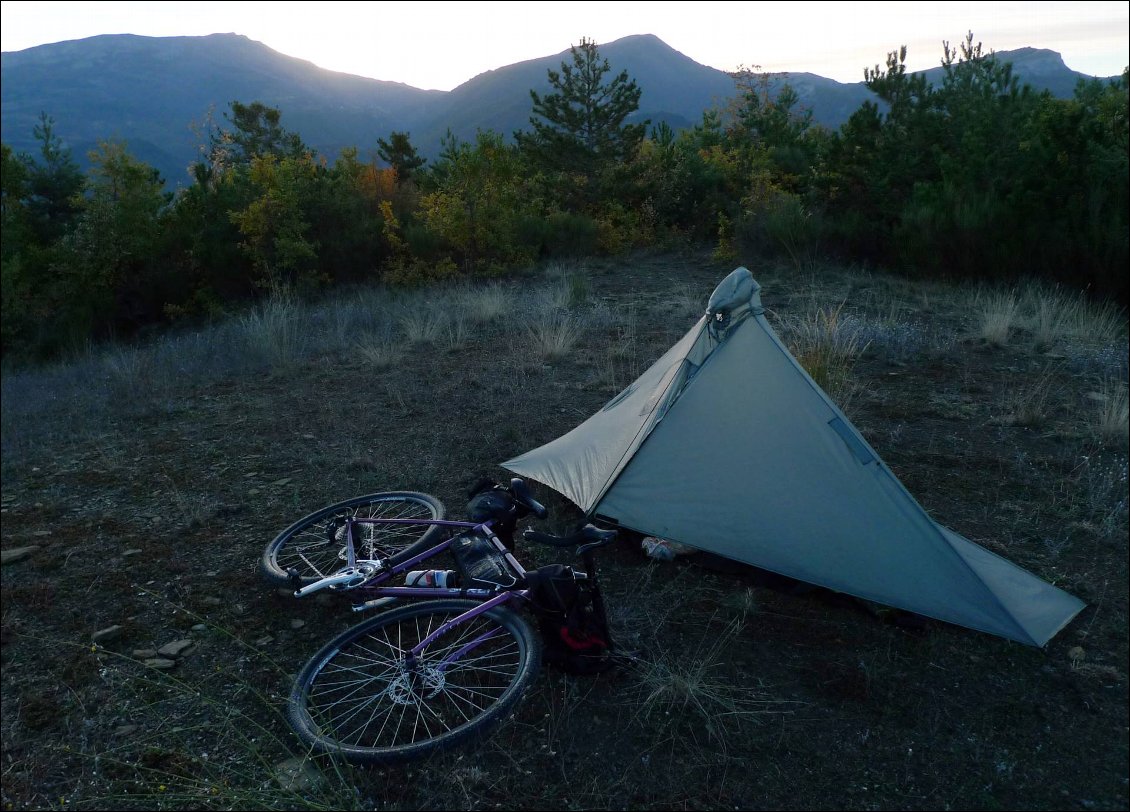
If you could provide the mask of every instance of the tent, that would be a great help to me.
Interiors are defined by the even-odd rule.
[[[850,422],[791,355],[766,321],[756,280],[741,266],[720,282],[699,322],[635,381],[582,424],[559,438],[503,463],[505,468],[556,489],[592,517],[602,518],[638,532],[672,540],[812,584],[1031,645],[1043,646],[1085,606],[1081,601],[932,520]]]

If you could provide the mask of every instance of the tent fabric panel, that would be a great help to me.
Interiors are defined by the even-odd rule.
[[[1087,606],[1083,601],[1036,576],[940,524],[939,529],[950,543],[1008,608],[1034,644],[1042,647]]]
[[[801,580],[921,614],[992,631],[1014,640],[1028,637],[880,460],[862,463],[857,446],[847,444],[836,419],[845,420],[781,346],[767,334],[768,325],[761,318],[747,320],[730,334],[637,452],[595,510],[633,529],[678,541]]]
[[[503,463],[504,468],[548,485],[564,495],[587,512],[596,502],[662,413],[671,390],[687,374],[688,361],[697,366],[705,360],[711,344],[703,318],[634,382],[615,396],[599,411],[568,433],[544,445]]]

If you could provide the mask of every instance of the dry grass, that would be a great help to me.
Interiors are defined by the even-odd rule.
[[[400,321],[401,327],[407,341],[412,344],[428,344],[435,343],[443,334],[445,326],[445,315],[441,310],[426,303],[421,303],[402,317]]]
[[[582,333],[582,326],[578,317],[569,314],[549,313],[533,319],[527,326],[527,334],[531,348],[537,357],[545,359],[559,358],[568,354],[572,349]]]
[[[512,308],[511,295],[500,285],[496,283],[477,288],[470,288],[460,292],[458,299],[459,305],[473,322],[485,324],[498,321],[511,312]]]
[[[419,763],[357,770],[317,759],[305,785],[282,787],[280,764],[295,758],[300,776],[311,763],[279,714],[293,674],[330,637],[355,620],[346,604],[290,601],[256,579],[253,564],[273,532],[321,505],[358,493],[405,488],[433,492],[461,519],[467,484],[480,474],[503,477],[495,463],[565,433],[608,401],[601,370],[612,360],[622,384],[661,355],[699,314],[712,287],[732,269],[711,264],[704,255],[592,260],[585,302],[567,307],[562,274],[526,278],[485,309],[509,308],[483,321],[460,292],[373,293],[299,308],[284,326],[307,336],[283,356],[302,361],[285,376],[261,375],[263,354],[250,348],[241,320],[122,352],[2,378],[4,548],[37,542],[50,551],[3,570],[3,805],[15,808],[739,808],[1060,808],[1126,809],[1126,739],[1109,720],[1126,718],[1126,487],[1124,330],[1078,362],[1072,349],[1110,330],[1046,316],[1066,368],[1043,393],[1031,345],[1036,322],[1017,316],[1008,345],[990,352],[935,338],[970,330],[968,296],[940,285],[930,288],[927,320],[917,285],[872,274],[755,270],[768,306],[784,314],[813,314],[781,327],[788,344],[806,320],[845,349],[851,381],[867,387],[853,420],[933,517],[976,540],[1000,540],[992,549],[1088,602],[1085,612],[1040,652],[940,622],[910,633],[825,595],[778,592],[746,572],[714,572],[696,556],[658,564],[625,543],[600,551],[601,581],[617,643],[642,655],[638,664],[592,678],[538,677],[523,702],[490,736]],[[360,344],[391,354],[408,347],[401,317],[435,312],[446,330],[461,315],[468,326],[456,353],[442,331],[412,350],[416,375],[357,374]],[[166,677],[89,650],[90,632],[121,621],[121,653],[191,635],[200,645]],[[557,364],[533,363],[525,324],[571,318],[579,332]],[[1042,423],[1074,431],[1019,431],[992,424],[1011,384],[1043,413]],[[582,517],[574,505],[538,485],[554,519],[541,529],[567,533]],[[113,392],[149,389],[151,365],[166,394],[126,412]],[[525,544],[518,558],[534,566],[568,559],[558,551]],[[1099,442],[1105,423],[1116,429],[1113,441]],[[870,339],[881,351],[857,355]],[[146,554],[116,558],[130,546]]]
[[[1020,307],[1016,294],[1011,291],[998,291],[996,292],[983,292],[974,298],[973,308],[977,321],[977,332],[981,339],[994,346],[1006,346],[1016,326]]]
[[[1069,293],[1059,288],[1033,282],[1026,285],[1017,298],[1018,324],[1031,333],[1036,350],[1043,352],[1063,342],[1070,342],[1093,346],[1108,344],[1126,333],[1126,315],[1112,302],[1098,303],[1090,300],[1082,293]]]
[[[1048,419],[1051,410],[1058,399],[1059,381],[1062,375],[1062,367],[1053,364],[1048,366],[1033,380],[1027,385],[1017,389],[1010,390],[1006,398],[1005,407],[1006,414],[1003,420],[1006,424],[1036,428],[1043,426]]]
[[[258,307],[243,315],[237,322],[246,349],[253,357],[257,357],[272,370],[286,370],[301,358],[306,348],[307,334],[303,324],[305,313],[302,305],[286,294],[274,294]]]
[[[844,317],[842,303],[834,308],[821,308],[799,319],[787,320],[784,325],[785,340],[789,350],[817,384],[843,408],[852,393],[851,375],[855,362],[868,345],[860,337],[857,323]]]
[[[684,651],[677,655],[657,650],[637,663],[633,673],[636,684],[638,718],[652,722],[662,718],[662,727],[673,725],[694,739],[697,731],[704,730],[709,738],[724,748],[727,736],[732,735],[742,722],[758,721],[764,716],[793,712],[797,704],[774,699],[754,678],[738,683],[723,676],[730,649],[741,644],[740,635],[744,627],[743,619],[731,619],[718,630],[712,621],[703,625],[709,630],[690,656]]]
[[[401,345],[388,337],[374,334],[367,334],[358,339],[355,345],[356,353],[367,363],[374,368],[381,369],[396,365],[403,356],[403,349]]]
[[[1128,392],[1126,383],[1108,381],[1102,389],[1095,419],[1095,433],[1100,441],[1110,446],[1125,448],[1130,442],[1130,410],[1128,410]]]

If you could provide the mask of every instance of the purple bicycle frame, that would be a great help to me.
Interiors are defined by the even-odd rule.
[[[441,625],[411,649],[408,660],[413,661],[427,646],[451,629],[517,597],[524,598],[529,594],[527,589],[509,589],[492,596],[492,590],[475,588],[471,589],[381,586],[383,582],[448,549],[453,539],[449,538],[432,547],[379,572],[370,581],[358,587],[377,597],[353,608],[359,610],[370,607],[385,598],[408,597],[436,598],[441,597],[459,597],[486,598],[483,602]],[[391,524],[439,526],[480,531],[487,537],[520,578],[527,572],[491,529],[492,521],[480,523],[439,520],[362,518],[347,517],[345,521],[347,545],[347,565],[354,568],[357,563],[350,524],[386,525]],[[473,649],[500,633],[500,629],[494,627],[443,659],[437,667],[442,672]]]

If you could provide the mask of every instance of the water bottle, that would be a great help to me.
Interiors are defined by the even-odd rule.
[[[676,555],[676,551],[670,541],[653,537],[645,537],[642,542],[641,545],[646,554],[650,557],[663,561],[673,561]]]
[[[457,573],[453,570],[417,570],[408,572],[405,578],[405,585],[409,587],[454,588],[457,583]]]

